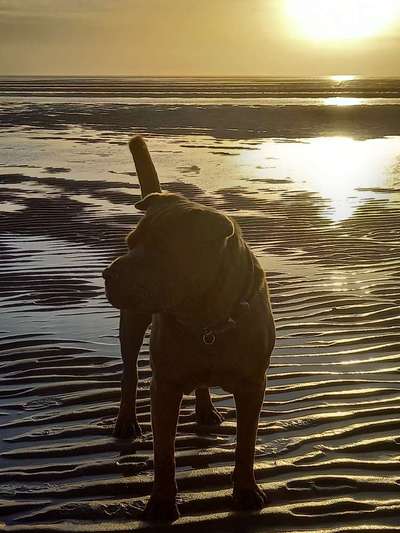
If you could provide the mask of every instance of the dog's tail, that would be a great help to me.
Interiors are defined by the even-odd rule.
[[[129,142],[129,148],[133,157],[140,185],[141,189],[142,199],[150,193],[161,192],[161,189],[157,173],[144,139],[140,136],[134,136]]]

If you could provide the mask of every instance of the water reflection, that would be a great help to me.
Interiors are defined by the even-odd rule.
[[[333,75],[328,78],[331,79],[331,80],[339,83],[344,82],[351,81],[357,78],[357,76],[355,75]]]
[[[369,198],[392,198],[395,194],[391,189],[399,179],[400,137],[364,140],[357,140],[350,137],[319,137],[295,142],[280,142],[276,140],[266,140],[260,145],[259,150],[246,153],[241,157],[258,169],[267,161],[273,161],[273,166],[264,167],[262,171],[269,184],[275,180],[278,188],[281,178],[288,178],[293,182],[289,188],[299,188],[315,192],[330,202],[325,215],[335,222],[351,217],[356,208]]]
[[[323,101],[323,105],[330,106],[352,106],[366,104],[368,103],[368,99],[363,98],[351,97],[330,97],[328,98],[324,98]]]

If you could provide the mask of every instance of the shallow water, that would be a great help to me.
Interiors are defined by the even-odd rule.
[[[242,515],[230,513],[229,500],[236,417],[231,396],[218,389],[212,390],[215,403],[226,416],[220,428],[206,428],[195,425],[193,396],[184,398],[177,438],[177,461],[182,517],[175,526],[186,529],[277,531],[396,531],[400,502],[398,496],[400,371],[399,254],[400,130],[388,137],[335,134],[296,136],[302,128],[293,123],[291,137],[265,135],[263,128],[249,135],[248,124],[237,123],[234,134],[222,124],[216,135],[195,126],[185,130],[171,119],[166,132],[150,122],[147,137],[164,188],[213,206],[235,217],[267,273],[278,331],[259,428],[256,456],[257,477],[270,496],[270,503],[260,514]],[[134,442],[113,440],[111,430],[118,406],[120,362],[117,334],[118,316],[105,300],[100,272],[124,247],[124,236],[140,217],[133,205],[140,195],[126,141],[137,129],[119,120],[120,111],[99,102],[79,117],[59,101],[55,128],[37,114],[41,104],[28,116],[24,106],[11,110],[3,103],[2,112],[15,118],[0,129],[0,199],[7,206],[0,214],[1,289],[0,358],[0,502],[1,518],[11,531],[122,531],[148,528],[139,516],[151,487],[152,465],[149,401],[148,337],[139,358],[139,419],[145,435]],[[205,124],[213,121],[213,108],[203,107],[195,120]],[[357,123],[348,128],[359,131]]]

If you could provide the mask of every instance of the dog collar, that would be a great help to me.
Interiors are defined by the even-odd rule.
[[[224,322],[220,324],[213,326],[209,326],[204,328],[201,336],[203,344],[209,346],[214,344],[217,338],[217,336],[235,328],[238,326],[238,322],[242,315],[248,312],[250,308],[250,305],[248,301],[241,301],[237,306],[234,311],[228,319]]]
[[[225,333],[238,327],[241,317],[249,312],[251,303],[257,293],[255,293],[250,299],[250,301],[240,301],[233,309],[230,316],[224,322],[199,328],[192,324],[182,320],[170,314],[174,321],[186,330],[191,332],[192,335],[200,339],[202,344],[205,346],[210,347],[216,342],[217,338]]]

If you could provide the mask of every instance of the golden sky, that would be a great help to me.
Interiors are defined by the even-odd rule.
[[[0,75],[14,74],[87,75],[267,75],[271,76],[352,74],[385,76],[400,76],[400,0],[0,0]]]

